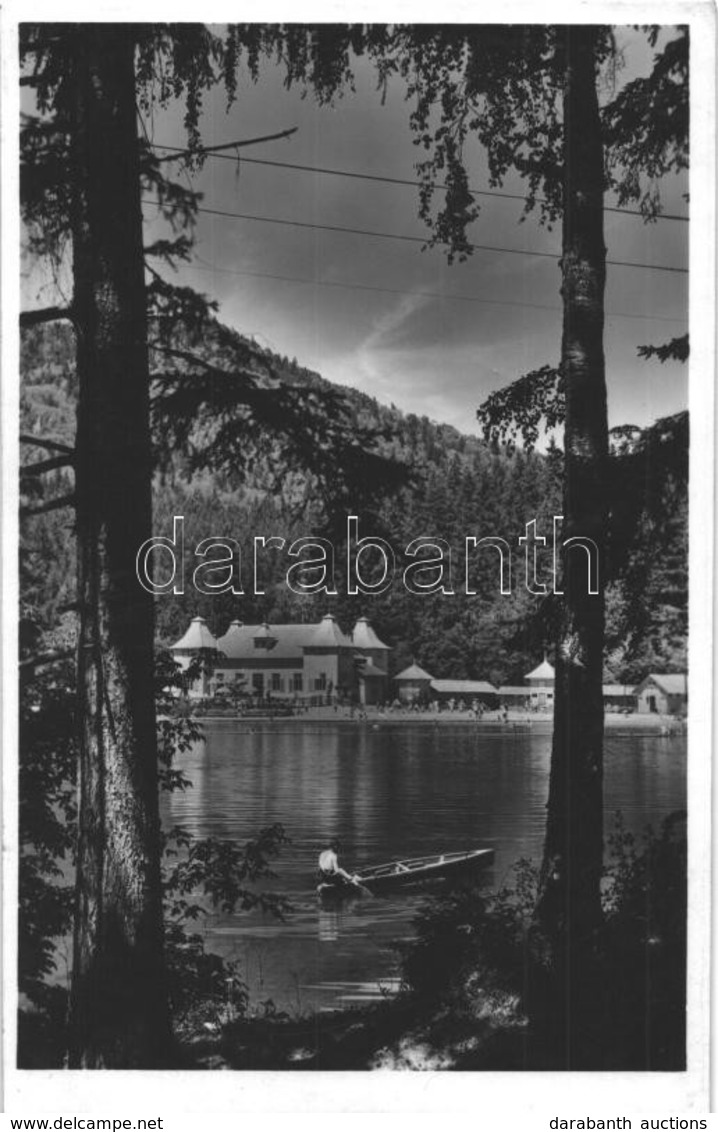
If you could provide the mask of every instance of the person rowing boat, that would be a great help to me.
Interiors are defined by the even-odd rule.
[[[494,850],[490,848],[472,848],[466,850],[454,851],[392,861],[364,868],[352,877],[341,869],[323,872],[320,868],[318,888],[319,895],[334,898],[343,896],[350,897],[360,891],[373,894],[392,891],[415,885],[465,876],[475,869],[491,865],[494,860]],[[319,860],[331,865],[331,860],[322,856]],[[332,843],[332,851],[336,857],[336,843]]]
[[[361,888],[361,880],[356,874],[352,875],[340,866],[338,858],[338,853],[342,846],[338,839],[333,839],[327,848],[320,853],[318,862],[320,883],[335,884],[342,881]]]

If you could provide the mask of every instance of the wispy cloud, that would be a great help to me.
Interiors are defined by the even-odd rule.
[[[359,350],[368,351],[390,348],[399,344],[397,332],[420,310],[428,305],[433,300],[421,294],[411,293],[401,297],[392,307],[377,318]]]
[[[387,310],[373,321],[366,336],[357,348],[353,361],[362,384],[367,391],[379,397],[386,397],[392,392],[388,387],[385,359],[380,356],[388,350],[397,349],[402,338],[398,333],[419,311],[427,306],[432,300],[424,296],[412,293],[403,296]]]

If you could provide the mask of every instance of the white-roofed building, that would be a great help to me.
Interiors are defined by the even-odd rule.
[[[670,715],[679,715],[684,714],[687,707],[688,692],[687,675],[683,673],[673,674],[650,674],[635,688],[636,704],[637,711],[644,714],[651,713]]]
[[[391,649],[379,639],[371,624],[366,617],[359,617],[352,633],[352,643],[355,649],[360,649],[377,667],[386,672],[388,665],[388,655]]]
[[[203,660],[201,671],[189,690],[189,695],[195,698],[210,695],[215,664],[219,657],[219,644],[209,629],[204,618],[198,616],[193,619],[184,635],[171,647],[173,657],[182,670],[186,670],[194,659],[199,658]]]
[[[544,655],[544,660],[534,669],[524,677],[531,687],[553,687],[555,680],[555,670]]]
[[[352,643],[359,684],[359,702],[368,705],[381,703],[388,699],[389,693],[388,667],[391,648],[380,640],[367,617],[359,617],[352,632]]]
[[[653,713],[669,715],[685,714],[688,694],[686,673],[670,674],[648,674],[639,685],[603,684],[603,703],[608,710],[637,711],[644,714]],[[551,710],[554,700],[555,670],[545,657],[542,663],[525,677],[528,688],[528,703],[536,710]],[[499,688],[499,695],[510,701],[511,693],[519,690],[510,688]]]
[[[534,669],[524,677],[529,689],[529,703],[534,710],[545,711],[552,710],[554,699],[555,670],[544,655],[543,661]]]
[[[303,672],[308,691],[321,693],[331,696],[335,694],[350,695],[357,684],[352,641],[341,629],[332,614],[327,614],[317,626],[313,627],[313,631],[303,648]]]
[[[224,634],[215,640],[200,617],[194,619],[187,633],[172,648],[173,655],[186,666],[199,649],[212,647],[218,650],[210,690],[240,684],[243,692],[258,698],[317,700],[324,702],[346,699],[366,703],[376,703],[386,699],[388,682],[387,671],[390,648],[380,640],[365,618],[361,618],[351,635],[344,634],[333,615],[328,613],[320,622],[305,624],[294,623],[247,625],[238,620],[232,621]],[[204,696],[209,692],[198,687],[191,692],[193,696]],[[205,629],[200,633],[194,625],[200,621]]]
[[[172,646],[172,651],[175,656],[192,656],[202,649],[215,649],[219,647],[217,641],[210,631],[204,618],[198,616],[193,619],[183,637]]]
[[[433,677],[413,661],[412,664],[400,672],[394,679],[397,689],[398,699],[404,703],[412,703],[429,693]]]
[[[555,670],[545,656],[543,661],[524,678],[528,687],[524,690],[525,702],[535,710],[551,711],[554,701]],[[636,706],[633,686],[613,684],[603,684],[603,697],[605,708],[614,709],[632,710]],[[509,703],[514,702],[518,707],[520,700],[520,689],[508,687],[499,689],[499,695]]]

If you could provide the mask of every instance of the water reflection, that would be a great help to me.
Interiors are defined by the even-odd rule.
[[[320,902],[318,913],[318,937],[320,942],[334,942],[339,939],[340,925],[340,913],[338,907],[332,908],[324,906]]]
[[[228,722],[206,725],[206,739],[184,754],[179,764],[194,786],[165,800],[166,820],[183,824],[197,837],[210,836],[245,841],[264,826],[281,821],[292,841],[277,862],[278,877],[271,887],[290,896],[294,910],[282,924],[255,913],[213,917],[207,928],[208,946],[238,961],[256,999],[272,998],[281,1007],[297,1012],[333,1003],[351,987],[375,988],[398,973],[394,941],[408,937],[421,895],[404,891],[383,899],[366,895],[334,907],[319,904],[315,887],[317,855],[333,835],[342,836],[342,862],[350,869],[408,856],[485,846],[495,848],[495,868],[482,874],[488,885],[503,884],[519,856],[539,857],[544,832],[550,750],[549,727],[520,731],[488,726],[427,726],[381,723],[378,730],[358,725],[277,722],[244,726]],[[681,737],[608,733],[606,738],[605,795],[607,816],[620,808],[627,828],[635,833],[685,804],[685,740]]]

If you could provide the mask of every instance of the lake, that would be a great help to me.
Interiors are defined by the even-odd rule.
[[[269,999],[292,1015],[371,1000],[394,985],[399,967],[392,943],[409,937],[421,894],[363,897],[335,910],[321,909],[315,891],[317,854],[334,835],[342,838],[341,864],[351,869],[401,857],[484,846],[495,849],[495,865],[482,875],[492,888],[509,879],[512,865],[521,857],[540,858],[545,821],[551,737],[548,723],[519,728],[489,724],[420,723],[403,720],[362,723],[291,720],[270,722],[204,721],[205,739],[180,757],[177,764],[193,782],[192,789],[163,798],[164,820],[185,825],[195,837],[211,836],[245,842],[264,826],[281,821],[291,841],[276,861],[278,877],[271,887],[289,896],[294,910],[283,923],[256,914],[212,915],[205,924],[207,948],[239,963],[254,1005]],[[686,737],[608,729],[605,747],[605,804],[607,833],[613,828],[613,814],[620,809],[627,828],[636,834],[686,804]]]

